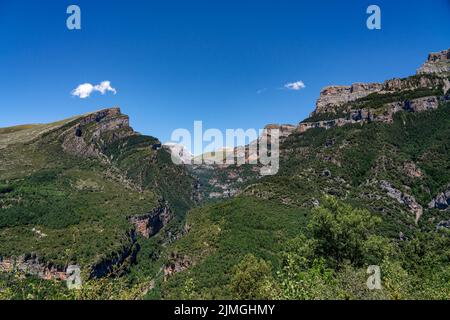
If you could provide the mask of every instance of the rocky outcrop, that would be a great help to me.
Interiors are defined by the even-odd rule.
[[[448,49],[443,51],[435,53],[430,53],[427,60],[417,71],[418,74],[437,73],[450,72],[450,49]]]
[[[336,112],[336,107],[338,107],[348,103],[367,96],[368,95],[383,90],[383,85],[378,83],[371,83],[367,84],[363,83],[356,83],[349,86],[329,86],[325,88],[321,91],[319,99],[317,100],[315,113],[332,113]]]
[[[403,169],[406,175],[412,178],[422,178],[423,174],[421,170],[417,166],[414,162],[406,162],[403,167]]]
[[[175,274],[183,271],[187,269],[192,265],[191,261],[188,256],[184,255],[184,256],[177,253],[172,253],[169,258],[169,262],[165,265],[163,269],[164,277],[164,281],[167,281],[169,277],[173,276]]]
[[[444,92],[447,92],[450,87],[450,83],[448,79],[444,77],[431,77],[423,75],[424,76],[411,77],[403,79],[394,79],[386,81],[381,84],[373,83],[365,84],[359,83],[348,86],[335,86],[327,87],[321,91],[319,99],[317,101],[315,110],[312,114],[312,116],[325,113],[328,114],[336,114],[339,112],[348,112],[351,107],[351,103],[375,93],[380,94],[387,94],[405,91],[411,91],[421,89],[437,88],[442,87]]]
[[[26,256],[12,257],[6,258],[0,256],[0,272],[17,272],[24,275],[31,275],[47,280],[66,280],[67,276],[65,268],[42,262],[37,257],[33,256]]]
[[[371,94],[376,93],[383,94],[408,90],[414,90],[442,86],[445,94],[450,87],[450,83],[448,77],[448,72],[450,72],[450,49],[435,53],[430,53],[428,60],[417,72],[417,76],[401,79],[394,79],[388,80],[382,83],[357,83],[347,86],[329,86],[324,88],[321,92],[316,104],[316,108],[312,115],[324,113],[336,113],[339,109],[347,104],[366,97]],[[437,75],[437,77],[433,76],[429,76],[429,74]]]
[[[388,196],[394,199],[399,203],[404,205],[408,207],[409,211],[415,215],[415,221],[417,225],[423,213],[423,207],[416,201],[414,197],[405,193],[393,187],[391,183],[384,181],[380,181],[380,188],[385,191],[386,191]]]
[[[419,98],[409,101],[405,101],[403,109],[407,111],[416,112],[420,112],[437,109],[441,101],[442,100],[438,97],[432,96],[428,97]]]
[[[368,113],[366,117],[362,117],[358,116],[356,120],[352,117],[348,118],[341,118],[330,120],[326,120],[314,122],[303,122],[299,124],[298,128],[298,132],[303,133],[309,130],[309,129],[318,128],[329,129],[335,127],[340,127],[349,124],[354,124],[371,121],[371,117]],[[361,114],[360,110],[356,113]]]
[[[432,200],[428,205],[429,208],[432,209],[446,210],[449,209],[450,205],[450,184],[445,191],[439,194],[434,198]]]
[[[109,108],[85,115],[73,122],[65,131],[60,134],[62,141],[62,146],[64,151],[70,154],[83,157],[89,157],[102,158],[101,148],[104,143],[112,143],[118,139],[136,134],[133,129],[129,126],[129,117],[120,113],[120,108]]]
[[[89,113],[84,115],[79,122],[80,125],[84,125],[95,122],[99,123],[104,119],[109,117],[122,116],[122,115],[121,111],[119,107],[111,107],[113,108],[108,108],[104,109],[94,112]]]
[[[135,226],[136,232],[146,238],[150,238],[152,236],[156,234],[169,222],[172,217],[172,214],[167,202],[160,202],[160,205],[147,214],[129,217],[129,221]]]
[[[445,228],[446,229],[450,229],[450,220],[446,220],[448,221],[440,221],[436,226],[437,229],[441,229]]]
[[[348,111],[348,116],[344,118],[340,118],[329,120],[325,120],[313,122],[301,122],[297,128],[298,132],[303,133],[312,128],[320,128],[329,129],[333,127],[338,127],[350,124],[377,122],[392,123],[395,114],[401,111],[416,112],[420,112],[437,109],[441,103],[449,100],[449,97],[441,97],[431,96],[421,98],[384,104],[384,105],[377,109],[365,108],[367,109],[356,109]]]
[[[390,93],[394,93],[402,91],[411,91],[419,89],[423,89],[436,88],[442,86],[446,82],[447,78],[445,74],[437,74],[433,75],[417,75],[405,78],[396,78],[388,80],[383,83],[383,89],[377,93],[383,94]]]
[[[266,126],[265,127],[263,131],[264,132],[263,136],[259,139],[268,139],[267,135],[270,134],[271,129],[272,130],[278,130],[280,142],[282,142],[289,136],[296,131],[296,126],[288,124],[278,125],[280,124],[270,124]]]
[[[78,126],[72,130],[75,134],[68,134],[64,139],[62,146],[64,151],[70,154],[79,156],[84,157],[89,157],[98,158],[100,157],[100,153],[98,149],[95,145],[87,142],[85,140],[81,135],[82,130]]]

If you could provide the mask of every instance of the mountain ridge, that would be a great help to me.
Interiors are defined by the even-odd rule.
[[[324,94],[333,96],[341,91],[358,91],[356,96],[319,100],[319,111],[297,125],[268,125],[261,139],[266,139],[273,129],[281,129],[279,173],[262,177],[256,165],[173,165],[169,148],[163,147],[158,139],[135,132],[129,125],[129,118],[117,108],[105,109],[46,125],[26,126],[0,129],[0,268],[0,283],[9,283],[20,292],[29,292],[40,297],[48,290],[73,300],[95,292],[95,298],[210,299],[325,299],[330,298],[354,299],[438,298],[450,296],[449,239],[450,127],[450,102],[448,98],[448,71],[440,72],[445,54],[431,55],[425,70],[438,71],[402,79],[394,79],[380,85],[358,85]],[[65,280],[64,270],[70,265],[77,265],[82,269],[85,286],[79,293],[68,292],[56,279]],[[387,286],[376,293],[365,288],[365,265],[381,265]],[[247,289],[240,286],[241,278],[252,284]],[[320,123],[305,130],[299,128],[308,123]],[[25,278],[16,279],[10,275],[15,270]],[[389,117],[382,121],[374,121],[387,111]],[[254,267],[263,272],[254,276]],[[37,281],[38,289],[29,286]]]

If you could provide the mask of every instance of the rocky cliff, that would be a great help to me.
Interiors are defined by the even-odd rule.
[[[395,114],[401,111],[420,112],[437,109],[440,104],[450,100],[448,96],[430,96],[426,97],[409,100],[388,103],[380,105],[379,108],[350,109],[346,111],[346,116],[334,119],[311,122],[308,121],[302,122],[298,125],[298,132],[302,133],[312,128],[323,128],[328,129],[337,126],[337,127],[349,124],[366,123],[375,121],[379,122],[392,123]]]
[[[450,72],[450,49],[435,53],[430,53],[427,60],[417,71],[418,74],[437,73]]]
[[[181,222],[186,212],[193,206],[194,180],[184,167],[174,165],[167,150],[161,147],[158,139],[137,133],[131,128],[128,117],[116,107],[101,110],[48,124],[28,125],[0,129],[0,218],[0,271],[10,272],[15,271],[45,279],[65,279],[65,269],[68,263],[77,265],[92,278],[101,278],[111,274],[119,275],[126,271],[141,251],[140,243],[146,241],[136,234],[146,237],[158,236],[158,244],[171,241],[171,234],[160,231],[170,220],[174,220],[169,231],[173,233],[182,228]]]
[[[325,88],[320,92],[320,96],[316,104],[316,109],[313,113],[326,113],[330,112],[334,113],[336,112],[336,108],[341,106],[352,101],[362,98],[372,93],[380,92],[383,88],[383,85],[378,83],[372,83],[368,84],[360,83],[356,83],[349,86],[329,86]]]
[[[330,86],[323,89],[316,104],[316,108],[309,118],[299,124],[298,131],[304,132],[312,128],[327,128],[349,124],[377,121],[391,123],[395,113],[402,111],[419,112],[436,109],[442,103],[449,100],[450,80],[450,70],[449,49],[438,53],[431,53],[426,63],[418,70],[417,75],[401,79],[396,78],[380,83],[356,83],[349,86]]]
[[[429,204],[428,206],[431,210],[435,208],[441,210],[446,210],[450,208],[450,185],[449,185],[446,190],[439,194],[434,198],[432,200]]]
[[[67,276],[65,268],[40,261],[38,257],[34,256],[27,256],[23,255],[18,257],[0,257],[0,272],[16,272],[23,275],[31,275],[47,280],[66,280]]]
[[[170,221],[173,216],[172,212],[171,212],[167,202],[161,201],[159,206],[154,209],[149,213],[143,215],[133,216],[129,218],[130,222],[135,226],[136,232],[146,238],[148,238],[156,234]]]
[[[60,136],[62,140],[62,146],[65,152],[79,156],[101,158],[101,150],[103,145],[117,141],[118,139],[127,137],[136,134],[133,129],[129,126],[129,118],[121,113],[120,108],[116,107],[98,111],[93,113],[88,114],[74,121],[69,125],[66,126]]]

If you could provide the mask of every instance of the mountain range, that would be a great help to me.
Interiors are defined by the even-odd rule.
[[[207,162],[200,165],[189,165],[192,155],[174,145],[162,145],[157,138],[139,134],[130,127],[128,117],[117,108],[105,109],[49,124],[24,125],[0,129],[0,298],[11,299],[360,299],[447,299],[450,293],[450,54],[449,50],[430,54],[427,61],[410,77],[393,79],[380,83],[357,83],[347,86],[331,86],[323,89],[310,116],[296,125],[269,124],[259,141],[267,138],[273,128],[280,131],[280,170],[275,176],[261,176],[258,165],[230,165]],[[68,265],[81,268],[83,283],[82,290],[68,290],[65,285]],[[381,266],[383,289],[369,290],[366,285],[368,265]],[[183,165],[175,165],[170,158],[173,149],[185,160]],[[215,154],[205,154],[204,159],[221,159]],[[233,151],[226,149],[219,152],[226,154]]]

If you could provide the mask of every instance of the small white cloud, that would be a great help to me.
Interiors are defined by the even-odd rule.
[[[115,95],[117,93],[116,89],[111,86],[111,82],[109,81],[104,81],[97,85],[93,85],[89,83],[85,83],[80,85],[70,93],[74,96],[77,96],[82,99],[88,98],[94,91],[100,92],[103,96],[106,92],[111,92]]]
[[[257,90],[257,94],[261,94],[267,91],[267,88],[265,88]]]
[[[118,93],[117,92],[112,86],[111,88],[111,82],[109,81],[104,81],[97,85],[93,88],[98,91],[103,95],[104,94],[108,91],[113,93],[114,94]]]
[[[89,97],[92,92],[94,91],[94,87],[92,84],[88,83],[84,83],[84,84],[79,85],[76,89],[72,91],[72,95],[80,97],[82,99]]]
[[[284,88],[291,90],[298,91],[306,87],[303,81],[295,81],[297,82],[289,83],[285,84]]]

